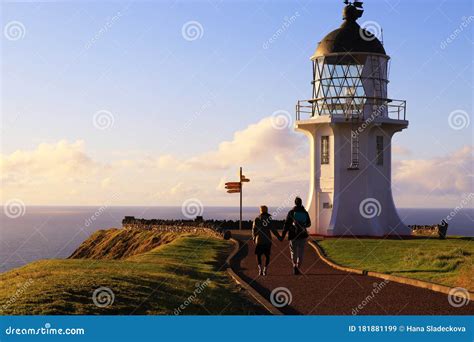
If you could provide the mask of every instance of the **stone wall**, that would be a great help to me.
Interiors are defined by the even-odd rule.
[[[185,221],[175,222],[168,220],[156,220],[136,219],[133,217],[125,217],[122,223],[122,228],[129,230],[152,230],[164,232],[169,232],[181,234],[191,233],[192,234],[206,234],[222,238],[224,231],[217,228],[211,225],[206,225],[192,221],[186,222]]]
[[[407,226],[412,230],[412,235],[419,236],[436,236],[442,238],[446,237],[448,225],[446,222],[440,224],[426,225],[411,225]]]
[[[159,229],[165,231],[183,231],[207,228],[217,232],[222,233],[227,230],[239,229],[239,221],[227,220],[203,220],[202,218],[198,218],[195,220],[172,220],[150,219],[139,219],[132,216],[127,216],[123,219],[122,224],[123,228],[128,229]],[[242,228],[248,230],[252,228],[253,221],[247,220],[242,222]],[[284,220],[275,220],[273,221],[278,229],[283,228]]]

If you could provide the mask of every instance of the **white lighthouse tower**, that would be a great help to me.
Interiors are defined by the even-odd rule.
[[[343,22],[341,26],[324,37],[311,58],[313,67],[312,90],[312,99],[299,101],[296,106],[296,129],[307,134],[310,142],[310,162],[311,172],[309,198],[307,208],[312,220],[312,225],[309,229],[310,233],[328,236],[367,236],[410,235],[410,230],[399,218],[393,200],[391,188],[391,141],[394,134],[408,127],[405,115],[405,101],[389,99],[387,92],[389,58],[382,44],[376,36],[359,26],[356,20],[363,14],[362,3],[345,1],[346,5],[343,11]]]

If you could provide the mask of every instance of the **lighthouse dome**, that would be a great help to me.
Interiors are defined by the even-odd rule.
[[[360,53],[379,54],[386,55],[385,49],[379,39],[373,34],[359,25],[356,21],[357,18],[361,16],[362,12],[358,13],[356,7],[349,5],[344,8],[343,17],[345,21],[343,23],[339,28],[331,32],[324,37],[318,45],[314,55],[310,58],[313,59],[335,53],[344,53],[355,54]]]

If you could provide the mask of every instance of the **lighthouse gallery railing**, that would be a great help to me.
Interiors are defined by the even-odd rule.
[[[301,120],[302,116],[309,114],[310,117],[321,116],[327,115],[331,116],[351,118],[355,117],[359,118],[363,118],[362,114],[366,105],[373,105],[372,116],[378,117],[386,110],[389,118],[400,120],[406,120],[406,100],[400,100],[373,98],[360,96],[339,96],[337,97],[329,97],[307,100],[299,100],[296,105],[296,121]]]

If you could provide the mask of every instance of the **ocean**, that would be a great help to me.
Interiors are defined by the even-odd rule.
[[[43,259],[68,257],[82,242],[96,230],[114,227],[121,227],[121,222],[124,216],[133,216],[140,218],[185,219],[180,207],[56,207],[34,207],[28,206],[22,216],[12,218],[6,215],[3,206],[0,215],[1,220],[0,235],[0,272],[4,272],[13,268],[19,267],[36,260]],[[449,215],[452,209],[414,209],[400,208],[399,215],[406,224],[434,224]],[[474,236],[474,208],[465,208],[457,212],[449,222],[448,235],[455,235]],[[238,207],[205,207],[203,213],[204,219],[238,219],[239,213]],[[253,207],[244,207],[243,212],[244,219],[253,219],[258,213],[258,209]],[[281,219],[285,214],[286,210],[282,210],[274,218]],[[269,208],[271,213],[276,208]]]

